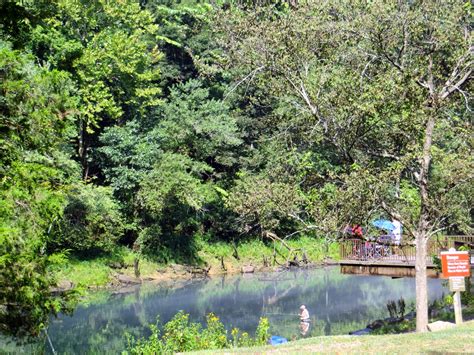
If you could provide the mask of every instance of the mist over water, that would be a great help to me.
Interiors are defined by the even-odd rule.
[[[120,353],[127,345],[126,332],[136,337],[149,335],[148,323],[154,323],[158,317],[161,323],[165,323],[181,310],[189,313],[193,321],[204,322],[206,314],[213,312],[219,317],[229,331],[233,326],[252,334],[255,330],[261,316],[269,317],[271,326],[271,334],[283,336],[290,339],[303,337],[297,315],[301,304],[305,304],[310,314],[311,322],[305,336],[345,334],[351,331],[362,328],[372,321],[389,316],[386,305],[389,300],[397,300],[403,297],[407,306],[406,312],[410,311],[410,305],[415,299],[415,278],[394,279],[382,276],[342,275],[338,266],[317,269],[230,276],[168,284],[146,284],[129,289],[125,293],[97,292],[88,302],[77,307],[72,316],[61,315],[52,321],[48,331],[56,351],[62,354],[94,352]],[[430,301],[447,293],[440,279],[428,279]],[[52,351],[45,344],[47,352]]]

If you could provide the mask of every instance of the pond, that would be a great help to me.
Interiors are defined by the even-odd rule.
[[[181,309],[191,315],[192,320],[203,322],[206,314],[212,312],[219,316],[228,330],[234,327],[253,333],[261,316],[269,317],[272,334],[292,339],[302,337],[297,315],[300,304],[306,304],[312,321],[305,336],[345,334],[351,331],[362,328],[372,321],[389,316],[386,306],[388,301],[404,298],[408,311],[415,298],[415,280],[411,278],[394,279],[382,276],[343,275],[338,266],[317,269],[240,275],[178,282],[174,284],[146,284],[130,289],[128,293],[98,292],[84,304],[79,305],[72,316],[61,315],[52,321],[48,331],[54,347],[59,354],[96,353],[117,353],[126,348],[126,331],[136,337],[150,334],[147,325],[156,321],[158,316],[162,323],[172,318]],[[448,292],[441,279],[428,279],[430,301],[440,297]],[[51,351],[45,343],[47,353]]]

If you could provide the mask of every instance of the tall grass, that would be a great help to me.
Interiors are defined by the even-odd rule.
[[[237,254],[241,260],[235,258],[235,251],[231,244],[222,242],[212,243],[201,243],[201,249],[199,254],[203,260],[212,265],[218,264],[221,257],[228,263],[232,265],[239,264],[249,264],[262,265],[264,256],[271,262],[275,247],[278,260],[283,261],[284,257],[288,255],[288,250],[280,243],[265,243],[259,239],[238,243],[237,248]],[[338,245],[335,243],[329,243],[321,238],[314,238],[306,236],[299,237],[301,238],[288,240],[286,242],[291,248],[304,250],[310,262],[320,262],[327,258],[338,259]]]

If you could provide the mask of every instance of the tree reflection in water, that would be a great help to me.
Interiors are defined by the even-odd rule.
[[[180,310],[190,313],[192,321],[204,322],[206,314],[212,312],[219,316],[227,328],[237,327],[245,331],[254,332],[260,317],[269,317],[272,333],[291,339],[301,337],[301,333],[305,332],[304,336],[343,334],[362,327],[375,319],[388,316],[386,309],[386,301],[402,297],[409,303],[414,300],[415,290],[414,279],[393,279],[381,276],[341,275],[338,266],[320,269],[240,276],[229,276],[178,283],[173,288],[169,285],[149,284],[134,288],[131,293],[115,294],[104,292],[96,294],[96,299],[78,307],[72,317],[62,316],[52,322],[49,332],[58,353],[113,352],[118,353],[126,347],[125,332],[138,336],[149,335],[147,324],[154,323],[158,317],[164,324]],[[305,304],[310,313],[311,325],[304,332],[299,324],[298,311],[300,304]],[[429,279],[430,299],[439,298],[444,290],[439,279]]]

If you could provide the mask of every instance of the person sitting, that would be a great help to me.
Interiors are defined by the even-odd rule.
[[[367,245],[368,242],[365,240],[362,227],[358,224],[354,224],[351,229],[351,234],[353,239],[355,239],[353,249],[353,254],[358,258],[365,257]]]
[[[362,227],[358,224],[354,224],[352,228],[352,235],[357,238],[363,239],[363,231]]]

